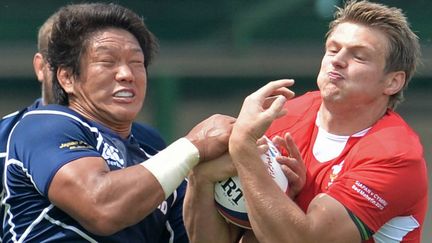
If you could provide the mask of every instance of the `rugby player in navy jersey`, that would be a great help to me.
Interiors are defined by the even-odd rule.
[[[48,39],[51,32],[51,28],[52,24],[55,19],[56,14],[51,15],[38,30],[37,46],[38,52],[34,54],[33,63],[34,70],[38,80],[41,83],[42,97],[34,101],[34,103],[23,109],[4,116],[0,121],[0,182],[3,190],[3,173],[5,164],[7,140],[12,129],[25,113],[46,104],[52,103],[52,91],[51,87],[52,73],[44,57],[46,55],[48,43]],[[2,203],[1,208],[1,216],[3,220],[4,207]],[[0,230],[0,239],[1,237],[3,232]],[[0,221],[2,226],[4,221]],[[3,196],[4,191],[2,193]]]
[[[48,47],[49,37],[51,33],[52,25],[56,17],[56,13],[53,13],[43,24],[39,29],[37,39],[37,47],[38,51],[33,58],[33,67],[38,80],[41,84],[41,98],[36,99],[31,105],[25,108],[7,115],[0,120],[0,179],[1,186],[3,189],[3,176],[6,154],[7,139],[12,129],[15,125],[22,117],[27,112],[33,110],[43,105],[54,103],[52,91],[52,73],[46,58]],[[150,154],[154,154],[166,147],[166,144],[158,131],[150,126],[134,122],[131,130],[134,137],[145,151]],[[177,188],[178,195],[177,200],[182,202],[184,194],[185,183],[181,183],[183,184]],[[177,237],[184,237],[183,228],[182,226],[173,229],[181,228],[179,229],[179,233],[174,232]],[[1,215],[3,215],[4,210],[3,203],[1,206]],[[0,242],[1,239],[2,231],[0,231]],[[0,221],[2,226],[4,221]],[[151,144],[147,142],[151,140]]]
[[[228,139],[235,118],[219,115],[213,116],[197,125],[186,135],[158,153],[164,146],[163,141],[155,130],[144,128],[143,138],[137,138],[132,128],[133,121],[143,105],[147,82],[147,69],[157,45],[153,36],[140,17],[130,10],[116,4],[80,4],[65,6],[59,10],[57,19],[53,26],[46,59],[53,74],[53,105],[49,105],[27,112],[11,132],[5,169],[5,195],[4,202],[7,208],[3,230],[5,242],[13,241],[28,242],[66,241],[75,242],[156,242],[187,241],[181,214],[183,191],[176,191],[191,168],[197,164],[217,157],[226,151]]]

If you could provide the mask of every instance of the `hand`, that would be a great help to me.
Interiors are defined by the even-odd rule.
[[[216,182],[228,179],[230,177],[238,175],[236,171],[229,153],[225,153],[221,156],[205,163],[201,163],[194,167],[191,172],[189,176],[193,176],[201,181],[201,183],[207,182],[213,186]]]
[[[229,137],[231,133],[235,118],[229,116],[221,115],[214,115],[201,122],[192,129],[185,137],[191,141],[195,145],[199,151],[200,157],[200,161],[206,161],[211,160],[218,157],[227,151]]]
[[[286,110],[282,108],[286,100],[293,97],[294,93],[285,86],[292,86],[295,80],[287,79],[272,81],[247,97],[245,99],[239,115],[233,129],[233,134],[235,134],[239,142],[251,142],[255,143],[260,138],[261,138],[273,120],[286,114]]]
[[[293,199],[302,189],[305,184],[306,180],[306,168],[299,151],[290,134],[286,133],[284,138],[277,136],[272,139],[273,143],[277,146],[284,149],[288,152],[288,156],[280,156],[275,159],[281,164],[282,171],[288,179],[289,185],[289,190],[288,195]]]

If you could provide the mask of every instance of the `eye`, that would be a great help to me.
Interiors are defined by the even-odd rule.
[[[335,55],[339,52],[340,48],[338,46],[333,43],[329,43],[329,44],[325,46],[325,51],[327,55],[331,55],[331,56]]]
[[[337,54],[339,50],[337,48],[333,47],[331,48],[327,48],[326,50],[326,54],[329,55],[335,55]]]
[[[104,56],[97,59],[99,60],[97,61],[102,62],[114,62],[114,58],[110,56]]]
[[[353,53],[353,58],[358,61],[362,61],[360,62],[366,61],[367,58],[366,57],[363,53],[358,52],[354,52],[356,53]]]
[[[129,63],[136,64],[144,64],[144,61],[142,60],[135,59],[137,60],[131,60],[131,62]]]

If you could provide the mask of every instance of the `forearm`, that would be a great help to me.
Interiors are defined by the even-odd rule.
[[[204,180],[200,180],[200,176],[198,175],[192,170],[188,178],[188,186],[184,203],[183,212],[185,225],[189,238],[191,242],[222,242],[220,243],[234,242],[238,237],[239,233],[239,228],[236,227],[227,223],[217,211],[214,200],[214,183]]]
[[[237,170],[242,186],[244,195],[247,203],[249,218],[254,232],[257,238],[261,242],[309,242],[309,236],[310,230],[308,220],[306,216],[303,212],[279,187],[269,175],[265,166],[262,162],[252,140],[249,145],[247,139],[243,139],[230,141],[230,153]]]

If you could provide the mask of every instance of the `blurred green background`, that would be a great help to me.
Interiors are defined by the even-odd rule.
[[[195,124],[214,113],[221,113],[235,116],[239,110],[244,97],[270,80],[285,78],[293,78],[297,81],[293,89],[299,95],[307,91],[316,89],[315,79],[323,52],[324,35],[336,5],[341,5],[341,0],[222,0],[214,1],[170,0],[131,0],[127,1],[114,1],[132,9],[143,17],[151,31],[158,37],[160,44],[160,52],[149,69],[148,95],[143,110],[137,120],[150,124],[159,129],[168,142],[183,135]],[[33,72],[32,60],[36,47],[37,30],[47,17],[64,4],[84,2],[67,0],[41,1],[0,0],[0,117],[28,105],[40,96],[40,87]],[[402,115],[420,135],[424,146],[427,162],[432,160],[432,104],[429,100],[432,92],[432,31],[430,14],[432,10],[432,1],[424,0],[383,0],[378,2],[383,3],[403,9],[421,41],[423,54],[423,63],[420,67],[406,94],[407,100],[397,109]],[[432,242],[432,219],[430,209],[425,225],[423,242]],[[429,179],[432,175],[429,165]]]

